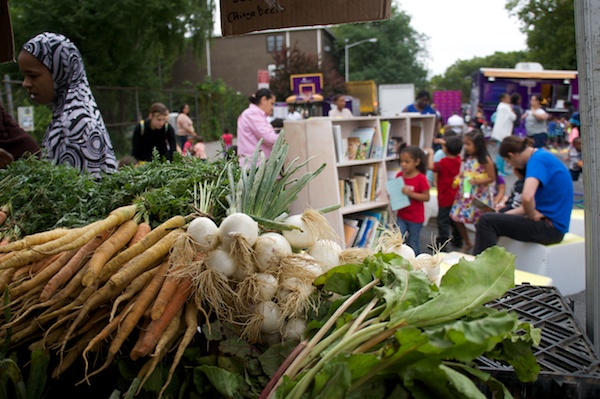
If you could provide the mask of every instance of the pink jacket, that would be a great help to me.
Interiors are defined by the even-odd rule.
[[[272,148],[278,136],[272,126],[267,120],[267,115],[259,107],[254,104],[250,104],[248,108],[242,112],[238,119],[237,126],[237,144],[238,146],[237,153],[240,158],[240,164],[243,165],[244,157],[252,157],[255,148],[259,140],[264,139],[260,148],[268,159]]]

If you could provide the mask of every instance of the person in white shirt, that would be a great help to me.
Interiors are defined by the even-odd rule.
[[[299,112],[292,106],[293,107],[289,107],[287,117],[286,115],[286,120],[301,120],[303,119],[301,113]]]
[[[345,108],[346,101],[345,100],[345,96],[341,94],[338,94],[333,97],[333,102],[336,106],[330,110],[328,116],[331,117],[349,118],[353,117],[351,111],[347,108]]]
[[[497,106],[495,114],[495,118],[491,137],[498,142],[496,148],[498,149],[503,139],[511,135],[513,131],[516,115],[511,104],[511,96],[507,93],[503,93],[499,99],[500,101]],[[502,175],[506,175],[504,159],[497,153],[494,161],[499,173]]]
[[[453,115],[448,118],[447,123],[445,130],[450,129],[456,133],[457,135],[461,135],[465,133],[466,129],[466,127],[464,119],[460,116],[458,114],[454,113]]]
[[[511,136],[516,116],[510,102],[510,97],[508,93],[505,93],[500,96],[500,101],[497,106],[496,111],[496,115],[494,125],[492,131],[492,138],[500,142],[506,137]]]

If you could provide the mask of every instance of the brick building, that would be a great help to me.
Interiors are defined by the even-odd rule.
[[[221,79],[229,86],[245,95],[249,95],[258,89],[258,70],[265,70],[273,71],[275,66],[272,54],[285,46],[289,48],[296,45],[299,50],[308,54],[316,54],[321,60],[332,52],[335,38],[327,27],[319,26],[317,27],[304,27],[262,31],[241,36],[223,37],[212,38],[206,52],[205,57],[199,58],[195,57],[189,52],[175,63],[172,74],[173,78],[169,86],[176,87],[181,87],[184,82],[200,83],[208,75],[215,79]]]

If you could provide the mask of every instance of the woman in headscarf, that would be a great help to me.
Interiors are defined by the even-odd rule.
[[[67,38],[60,34],[45,32],[36,36],[25,43],[18,57],[19,68],[24,76],[23,86],[28,92],[32,100],[40,104],[53,104],[53,115],[42,142],[44,156],[58,164],[67,163],[80,170],[89,172],[96,176],[117,171],[117,162],[109,135],[88,82],[81,54],[75,45]]]

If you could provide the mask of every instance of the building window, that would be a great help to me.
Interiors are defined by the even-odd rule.
[[[267,38],[267,52],[271,53],[280,51],[283,49],[284,39],[284,35],[268,35]]]

